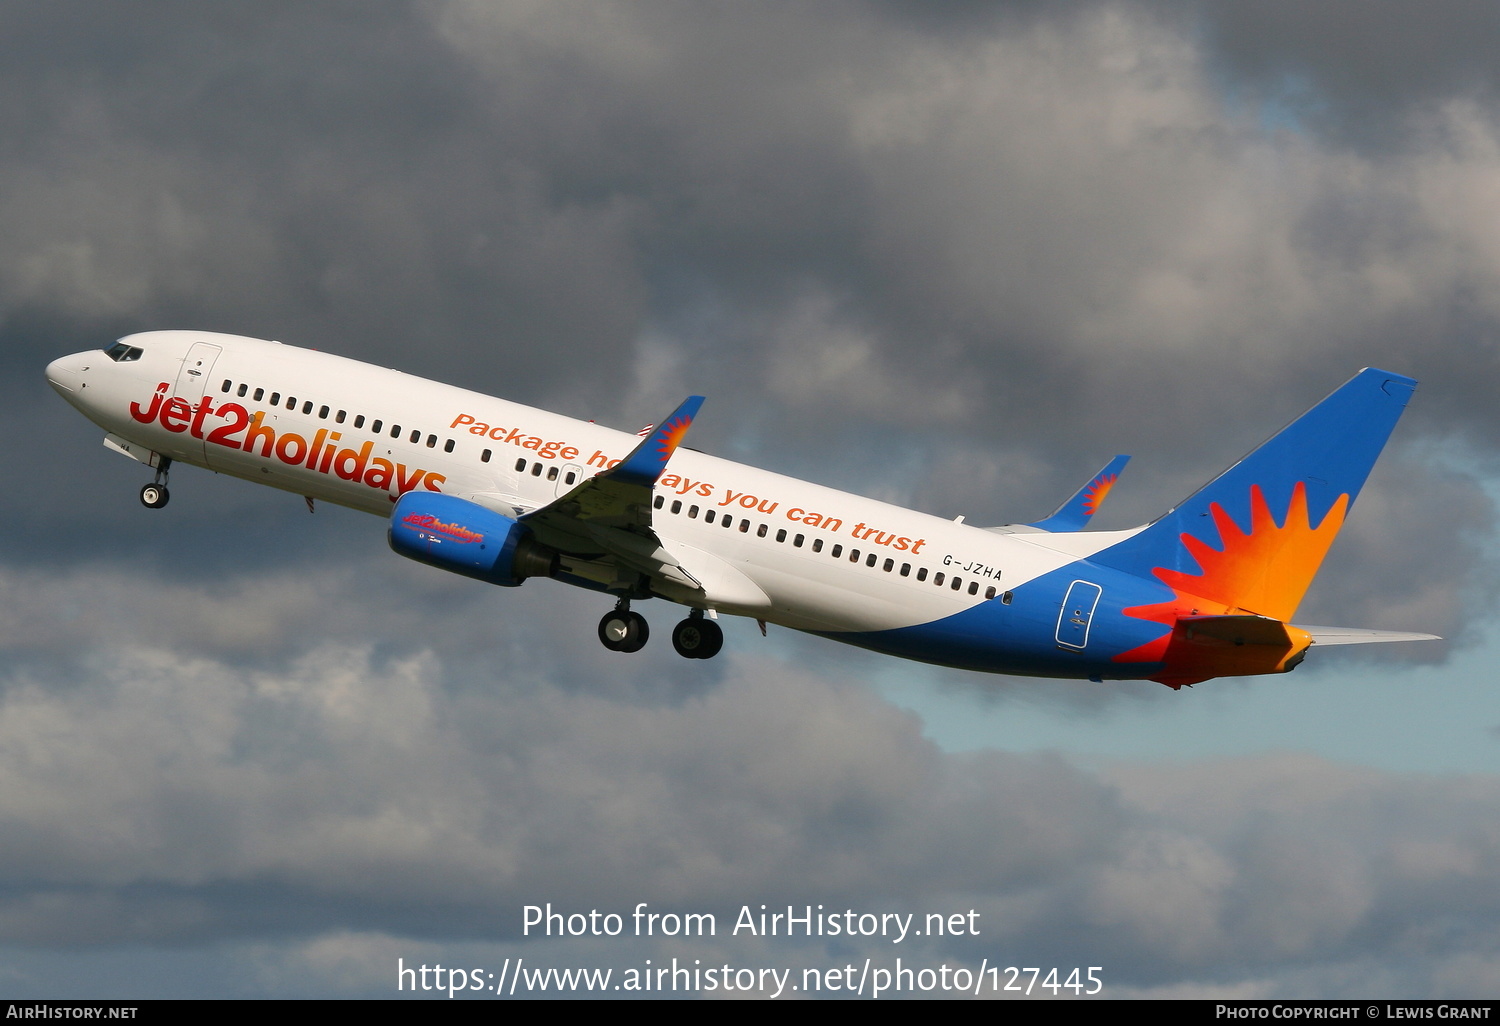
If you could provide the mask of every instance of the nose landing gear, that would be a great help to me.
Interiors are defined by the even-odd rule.
[[[154,481],[142,487],[139,494],[140,500],[145,507],[153,509],[159,509],[167,505],[170,495],[167,485],[171,461],[170,457],[162,456],[156,470]]]

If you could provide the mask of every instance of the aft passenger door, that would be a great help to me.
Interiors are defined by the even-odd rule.
[[[1060,647],[1080,651],[1086,647],[1091,620],[1102,592],[1101,586],[1077,579],[1069,588],[1061,607],[1055,635],[1056,642]]]

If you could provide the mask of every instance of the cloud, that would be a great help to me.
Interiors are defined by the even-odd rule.
[[[914,942],[914,957],[968,958],[998,946],[1043,958],[1084,958],[1110,967],[1110,985],[1151,989],[1212,976],[1232,987],[1263,980],[1279,994],[1317,963],[1490,957],[1483,938],[1497,910],[1478,896],[1497,870],[1496,782],[1486,778],[1423,778],[1344,768],[1310,756],[1272,755],[1168,767],[1135,764],[1087,771],[1056,755],[944,754],[922,736],[922,724],[853,682],[804,673],[773,659],[730,653],[720,680],[690,695],[581,687],[497,662],[486,676],[429,648],[384,657],[372,646],[313,639],[284,667],[181,652],[183,645],[104,642],[80,655],[84,674],[10,668],[0,691],[0,870],[11,883],[0,902],[4,944],[72,950],[100,945],[332,943],[330,929],[380,934],[382,951],[434,937],[566,959],[555,943],[533,951],[518,934],[524,904],[628,912],[640,900],[657,909],[714,913],[727,928],[745,903],[927,912],[981,910],[981,938]],[[694,957],[845,958],[849,944],[803,939],[750,948],[725,930]],[[661,942],[596,950],[595,957],[623,959],[665,950]],[[1465,983],[1432,974],[1422,992],[1458,995]],[[854,951],[891,956],[888,941],[854,941]],[[1346,984],[1351,995],[1370,984],[1368,969]],[[329,978],[346,976],[348,959],[329,961]]]

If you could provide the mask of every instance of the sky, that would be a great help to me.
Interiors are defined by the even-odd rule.
[[[0,585],[0,993],[20,997],[397,997],[400,966],[646,969],[671,964],[757,969],[1092,967],[1109,997],[1494,997],[1500,994],[1500,700],[1495,697],[1500,388],[1500,8],[1458,0],[988,2],[762,4],[525,0],[215,4],[13,0],[0,8],[0,435],[8,439]],[[1366,365],[1412,375],[1422,384],[1298,616],[1305,622],[1441,633],[1446,642],[1315,653],[1292,674],[1167,687],[992,677],[913,664],[735,620],[718,659],[688,662],[657,642],[631,657],[603,650],[594,633],[608,600],[546,581],[494,589],[398,559],[379,519],[179,466],[167,510],[139,506],[144,474],[45,386],[48,360],[158,327],[228,331],[337,353],[633,431],[693,393],[707,396],[692,443],[710,453],[981,525],[1038,520],[1117,452],[1134,456],[1099,525],[1123,529],[1156,516]],[[979,917],[945,936],[759,936],[730,927],[759,908]],[[526,907],[623,916],[621,936],[538,936]],[[715,916],[714,937],[631,936],[631,911]],[[678,617],[643,604],[658,629]]]

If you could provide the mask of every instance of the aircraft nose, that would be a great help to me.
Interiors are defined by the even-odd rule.
[[[88,368],[89,353],[79,353],[63,357],[53,361],[46,367],[46,377],[50,385],[58,392],[66,397],[74,395],[83,388],[83,373]]]

